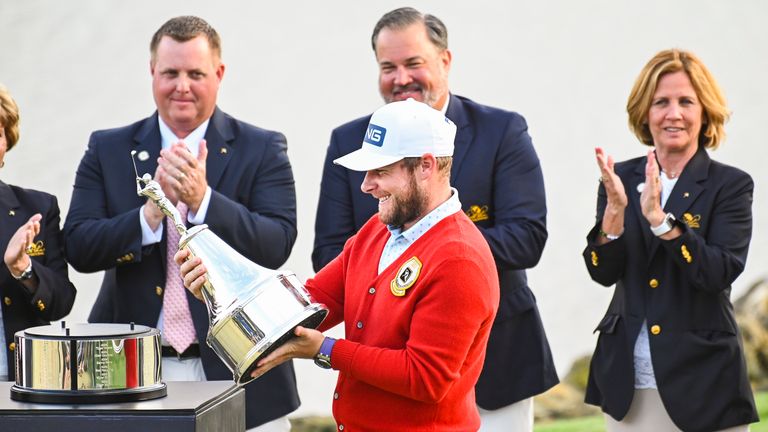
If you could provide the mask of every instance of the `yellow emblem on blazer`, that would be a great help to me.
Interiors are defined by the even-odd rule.
[[[130,262],[133,260],[134,256],[134,254],[132,253],[128,253],[118,258],[117,257],[116,262],[119,264]]]
[[[592,250],[591,255],[591,261],[593,266],[596,267],[598,266],[598,256],[596,252]]]
[[[700,224],[699,224],[701,217],[700,215],[692,215],[689,213],[684,213],[682,218],[684,222],[685,223],[691,228],[700,228]]]
[[[44,243],[41,239],[35,243],[29,245],[26,249],[26,251],[27,255],[32,256],[43,256],[45,253],[45,248]]]
[[[391,282],[390,286],[392,294],[396,296],[401,297],[405,295],[406,290],[413,286],[419,276],[422,265],[421,261],[415,256],[405,262],[398,270],[395,278]]]
[[[488,206],[486,205],[484,206],[472,205],[466,213],[472,222],[477,222],[489,219],[488,210]]]
[[[683,257],[686,262],[690,264],[692,261],[692,257],[686,246],[687,245],[682,245],[681,248],[681,252]]]

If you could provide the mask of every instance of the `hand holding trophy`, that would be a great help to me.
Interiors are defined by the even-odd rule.
[[[271,270],[250,261],[228,245],[204,224],[187,229],[179,212],[166,196],[160,186],[148,173],[140,177],[136,171],[137,194],[154,202],[167,217],[168,223],[173,223],[180,234],[179,249],[185,248],[190,251],[190,257],[200,256],[206,264],[207,280],[201,292],[209,314],[209,329],[206,342],[233,373],[234,381],[239,385],[244,385],[253,379],[250,374],[260,359],[292,337],[296,326],[315,328],[320,325],[328,312],[325,306],[314,302],[302,284],[293,273]]]

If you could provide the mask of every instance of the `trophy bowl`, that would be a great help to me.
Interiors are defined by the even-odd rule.
[[[324,305],[313,302],[307,291],[293,273],[274,271],[257,265],[238,253],[217,236],[205,224],[190,229],[181,237],[179,248],[187,248],[192,256],[202,257],[207,270],[206,282],[201,291],[209,313],[210,325],[206,342],[230,369],[237,384],[242,385],[253,379],[250,375],[260,360],[292,337],[294,329],[299,325],[310,328],[317,328],[328,313]]]

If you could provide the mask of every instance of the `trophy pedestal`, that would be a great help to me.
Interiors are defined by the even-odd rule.
[[[167,382],[167,397],[147,401],[101,404],[36,404],[11,400],[9,396],[13,382],[0,382],[0,431],[80,432],[99,430],[114,432],[132,432],[136,431],[153,432],[243,432],[245,428],[245,389],[234,386],[231,381],[208,381],[204,382]]]

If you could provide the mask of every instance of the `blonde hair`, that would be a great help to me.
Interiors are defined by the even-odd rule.
[[[645,65],[635,82],[627,102],[628,121],[630,128],[643,144],[653,147],[653,139],[651,135],[647,120],[653,97],[661,77],[667,74],[682,71],[686,73],[703,107],[702,129],[699,136],[699,145],[715,150],[723,140],[725,136],[724,124],[730,117],[722,91],[712,75],[700,59],[690,52],[678,49],[670,49],[659,52]]]
[[[6,152],[16,145],[19,139],[19,113],[18,106],[5,87],[0,84],[0,124],[5,132],[7,144]]]

